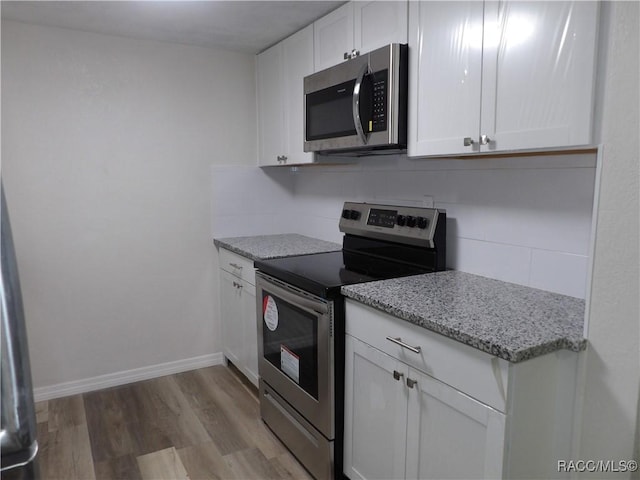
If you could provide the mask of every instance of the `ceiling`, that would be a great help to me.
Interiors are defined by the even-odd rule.
[[[287,1],[220,1],[216,0],[200,1],[148,0],[142,1],[8,1],[2,0],[2,19],[105,34],[225,49],[250,53],[257,53],[272,45],[341,5],[345,1],[317,1],[313,0]]]

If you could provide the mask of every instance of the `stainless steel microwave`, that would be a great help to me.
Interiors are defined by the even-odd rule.
[[[407,136],[407,101],[408,47],[404,44],[392,44],[354,58],[304,78],[304,151],[333,153],[378,150],[400,150],[406,148]]]

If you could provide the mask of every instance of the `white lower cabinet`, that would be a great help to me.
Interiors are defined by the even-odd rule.
[[[253,265],[251,261],[224,249],[220,249],[220,297],[221,331],[223,350],[226,359],[230,361],[257,387],[258,383],[257,333],[256,318],[256,299],[255,279],[251,284],[250,282],[255,276]]]
[[[407,376],[407,367],[394,358],[352,337],[347,334],[345,346],[345,445],[344,472],[351,480],[362,479],[390,479],[405,478],[405,460],[407,425],[406,420],[409,391],[400,384]],[[403,377],[398,380],[394,378],[394,372],[399,372]]]
[[[505,415],[450,387],[349,335],[346,340],[346,397],[345,436],[345,474],[352,479],[391,479],[414,478],[435,479],[458,478],[500,478],[502,468],[505,422]]]
[[[419,371],[409,368],[406,387],[409,391],[409,397],[407,415],[407,441],[406,478],[442,479],[477,478],[500,478],[502,473],[505,426],[506,415]]]
[[[567,478],[557,468],[559,460],[571,458],[572,440],[571,436],[572,408],[574,402],[577,353],[561,351],[513,364],[348,299],[346,299],[344,474],[352,480],[373,479],[434,479]],[[405,347],[388,339],[401,341]]]

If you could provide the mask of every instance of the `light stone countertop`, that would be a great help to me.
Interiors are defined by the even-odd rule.
[[[579,351],[586,348],[583,330],[585,304],[584,300],[457,271],[441,272],[341,287],[342,294],[364,304],[509,361],[518,362],[561,349]]]
[[[214,239],[214,244],[220,248],[225,248],[233,252],[252,260],[264,260],[297,255],[303,255],[343,250],[341,244],[325,241],[297,234],[276,234],[274,235],[263,235]]]

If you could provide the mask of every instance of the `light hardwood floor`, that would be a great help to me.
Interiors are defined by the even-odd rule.
[[[309,475],[260,419],[258,401],[255,389],[244,384],[233,369],[225,366],[215,366],[94,392],[36,403],[42,480],[76,480],[151,479],[155,480],[208,479],[311,479]]]

